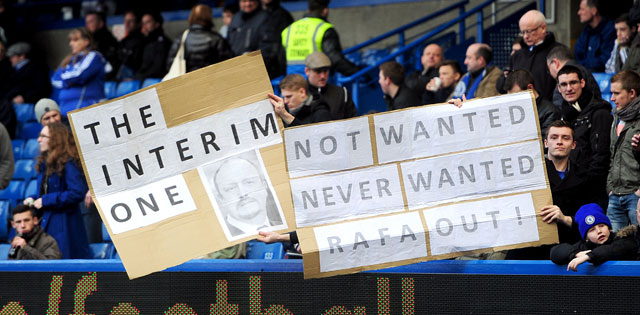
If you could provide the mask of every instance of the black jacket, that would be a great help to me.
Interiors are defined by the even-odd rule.
[[[559,110],[555,107],[553,103],[539,96],[536,100],[538,114],[540,127],[542,135],[542,139],[546,139],[546,130],[551,123],[556,120],[560,119],[561,115]]]
[[[324,35],[322,41],[322,52],[326,54],[331,61],[333,69],[346,76],[350,76],[360,70],[360,67],[359,67],[350,61],[343,55],[338,32],[332,27],[327,30]],[[314,17],[324,19],[323,17],[314,14],[308,13],[304,17]]]
[[[612,231],[609,238],[603,245],[596,244],[582,240],[572,245],[567,243],[563,243],[555,246],[551,249],[550,258],[555,264],[565,265],[575,258],[576,253],[583,251],[590,250],[592,251],[586,254],[590,257],[590,262],[594,265],[598,265],[610,260],[636,260],[638,247],[635,238],[635,233],[632,235],[617,236]]]
[[[51,236],[43,231],[39,225],[34,226],[33,235],[27,239],[25,236],[26,245],[21,248],[17,248],[14,255],[7,258],[10,260],[34,260],[57,259],[61,259],[62,255],[55,239]]]
[[[109,73],[106,73],[105,76],[108,79],[114,78],[116,74],[119,67],[120,63],[118,56],[118,51],[119,45],[116,39],[106,27],[103,27],[92,34],[94,40],[96,44],[96,50],[102,54],[112,67],[113,70]]]
[[[579,68],[583,75],[585,82],[585,88],[590,90],[595,97],[599,99],[602,99],[601,91],[598,83],[595,79],[592,73],[583,66],[579,64],[574,60],[568,60],[565,65],[570,65]],[[554,88],[553,103],[557,108],[561,108],[562,102],[563,104],[563,99],[561,94],[557,88]]]
[[[332,120],[336,120],[350,118],[359,116],[354,103],[346,88],[329,83],[325,87],[321,88],[314,86],[310,83],[308,83],[309,91],[312,96],[316,99],[322,98],[329,106]]]
[[[285,9],[280,5],[280,0],[272,0],[267,6],[266,10],[269,14],[269,18],[274,25],[278,33],[282,33],[282,31],[294,21],[292,15]]]
[[[118,56],[120,64],[126,66],[134,72],[138,70],[142,62],[142,58],[145,41],[144,40],[144,36],[138,28],[132,31],[124,38],[119,42]]]
[[[280,33],[278,31],[274,21],[269,19],[269,13],[259,8],[250,13],[239,12],[234,15],[228,30],[228,41],[231,48],[235,55],[240,55],[257,50],[261,51],[270,78],[272,79],[286,73],[286,57],[282,46]]]
[[[441,88],[434,92],[426,89],[422,95],[422,104],[434,104],[446,102],[447,100],[451,98],[452,94],[455,90],[456,84],[453,84],[449,87],[445,88]]]
[[[434,67],[424,71],[420,72],[416,71],[410,74],[406,77],[404,82],[407,87],[412,91],[419,97],[422,97],[426,90],[426,86],[432,78],[439,76],[438,67]]]
[[[142,63],[135,77],[142,80],[148,78],[163,78],[167,71],[166,63],[168,52],[171,45],[171,41],[164,33],[163,28],[157,28],[146,36],[143,52]]]
[[[606,198],[606,181],[609,169],[610,159],[610,130],[613,118],[611,114],[611,105],[603,100],[594,98],[588,89],[582,89],[582,95],[577,102],[582,109],[580,113],[565,101],[562,106],[562,119],[568,121],[572,126],[575,133],[576,147],[571,153],[571,158],[575,163],[580,176],[584,177],[589,181],[590,193],[602,198]]]
[[[388,95],[384,94],[384,98],[387,104],[387,110],[393,110],[422,105],[419,97],[418,97],[410,90],[406,86],[403,85],[399,87],[397,94],[392,98]]]
[[[24,102],[32,104],[36,103],[41,98],[49,97],[51,90],[51,84],[48,76],[48,72],[47,68],[32,61],[30,61],[18,70],[12,72],[4,86],[0,87],[2,97],[7,100],[12,102],[14,97],[20,95],[24,98]]]
[[[547,56],[551,49],[562,44],[557,43],[553,34],[548,32],[544,40],[540,45],[533,47],[532,51],[529,51],[529,47],[525,46],[520,50],[514,53],[510,58],[510,66],[512,70],[524,69],[530,72],[534,79],[534,85],[541,96],[545,99],[551,101],[553,96],[553,91],[556,87],[556,81],[548,72],[546,60]],[[501,75],[497,83],[497,88],[501,93],[505,93],[504,88],[505,77]]]
[[[187,73],[228,59],[234,56],[234,55],[225,39],[219,34],[211,29],[206,29],[203,25],[194,24],[189,27],[189,33],[185,41],[185,56]],[[167,68],[170,67],[180,46],[182,34],[174,41],[168,56]]]
[[[329,109],[329,105],[321,98],[319,99],[313,99],[309,105],[300,105],[302,106],[299,111],[294,114],[295,119],[286,127],[293,126],[297,126],[316,123],[321,122],[330,121],[331,117]]]

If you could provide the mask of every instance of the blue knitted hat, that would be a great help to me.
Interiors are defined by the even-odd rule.
[[[588,230],[592,227],[598,224],[606,224],[611,230],[612,226],[609,219],[604,213],[604,212],[600,206],[594,203],[583,205],[578,211],[575,216],[575,219],[579,226],[579,230],[581,235],[584,240]]]

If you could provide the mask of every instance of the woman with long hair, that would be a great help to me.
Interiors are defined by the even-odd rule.
[[[39,212],[41,218],[40,225],[45,232],[55,238],[64,259],[73,258],[80,259],[89,257],[89,250],[87,236],[79,205],[83,200],[88,189],[84,176],[80,168],[80,158],[69,128],[58,122],[43,127],[38,138],[40,153],[37,159],[36,169],[38,173],[37,182],[39,189],[38,195],[25,199],[24,204],[33,205]]]
[[[184,56],[186,63],[186,68],[187,72],[199,69],[215,63],[221,62],[234,56],[234,55],[225,39],[217,32],[213,28],[212,10],[209,6],[202,4],[198,4],[192,8],[188,19],[189,23],[188,34],[184,43]],[[174,41],[168,56],[167,69],[171,66],[181,44],[182,39],[182,35]]]
[[[94,50],[95,44],[89,31],[84,28],[75,28],[69,34],[69,45],[71,49],[71,53],[64,59],[54,74],[52,80],[52,85],[56,88],[60,89],[59,102],[61,112],[66,118],[67,112],[91,105],[105,99],[104,88],[104,76],[106,68],[111,67],[100,53]]]

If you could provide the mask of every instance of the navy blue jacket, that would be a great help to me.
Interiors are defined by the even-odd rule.
[[[616,36],[616,32],[613,21],[606,18],[603,18],[595,29],[588,25],[587,24],[575,44],[574,49],[576,60],[592,72],[604,72],[606,63],[609,58],[615,42]]]
[[[91,105],[105,99],[104,88],[104,81],[105,67],[107,63],[104,57],[98,51],[91,51],[87,53],[81,53],[76,56],[72,57],[71,61],[66,67],[57,69],[52,78],[52,85],[56,88],[61,89],[59,96],[59,104],[61,113],[66,117],[67,112]]]

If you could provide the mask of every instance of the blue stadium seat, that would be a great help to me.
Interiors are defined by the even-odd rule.
[[[94,243],[89,245],[92,259],[111,259],[114,253],[114,247],[112,243]]]
[[[162,79],[160,78],[148,78],[143,81],[141,88],[145,88],[147,87],[158,83],[161,82]]]
[[[29,160],[17,160],[15,163],[15,170],[13,175],[13,179],[18,179],[23,180],[27,182],[36,177],[35,165],[36,161],[31,159]]]
[[[13,141],[12,139],[12,144],[13,150],[14,160],[17,160],[22,158],[23,151],[25,143],[25,140],[23,139],[14,139]]]
[[[9,231],[8,222],[10,214],[11,208],[10,209],[11,204],[10,201],[6,200],[0,200],[0,240],[7,240],[8,232]]]
[[[612,100],[611,102],[611,96],[613,96],[609,93],[605,94],[602,94],[602,98],[606,101],[612,105],[612,108],[615,108],[615,104]]]
[[[593,75],[601,90],[602,94],[609,94],[610,92],[610,81],[611,77],[615,74],[603,73],[593,73]],[[609,101],[608,98],[607,101]]]
[[[133,92],[139,89],[141,84],[139,80],[133,80],[129,81],[124,81],[119,83],[116,89],[115,97],[120,97]]]
[[[0,200],[11,200],[13,206],[17,200],[22,200],[24,194],[26,183],[21,180],[11,180],[9,186],[5,189],[0,191]]]
[[[16,115],[17,121],[22,122],[35,121],[34,106],[33,104],[13,104]]]
[[[24,195],[24,199],[28,198],[30,196],[34,196],[38,194],[37,178],[29,181],[26,187]]]
[[[247,243],[247,248],[246,259],[283,259],[285,254],[284,249],[282,243],[265,244],[265,243],[253,240]]]
[[[10,244],[0,244],[0,260],[7,260],[8,258],[8,253],[11,246]]]
[[[25,143],[22,153],[22,158],[25,159],[33,159],[39,155],[39,144],[36,139],[28,139]]]
[[[42,128],[41,124],[37,122],[26,122],[19,127],[16,137],[19,139],[36,139],[39,135],[40,132]]]
[[[106,81],[104,84],[104,92],[107,99],[110,99],[115,98],[116,92],[117,82],[113,81]]]
[[[102,236],[103,242],[112,242],[112,240],[104,223],[102,223]]]

